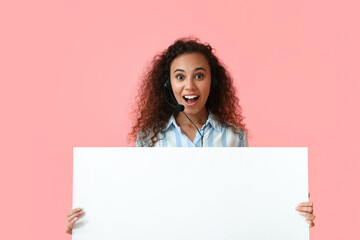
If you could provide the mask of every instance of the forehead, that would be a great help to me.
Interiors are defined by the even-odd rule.
[[[199,53],[185,53],[178,56],[172,61],[171,66],[171,70],[174,70],[178,68],[185,70],[191,70],[198,67],[202,67],[206,69],[209,69],[210,67],[206,58],[203,54]]]

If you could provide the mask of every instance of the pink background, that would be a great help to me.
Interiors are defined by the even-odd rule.
[[[122,2],[118,1],[2,1],[0,8],[1,43],[0,48],[1,160],[0,239],[72,239],[64,233],[67,222],[66,213],[72,206],[72,150],[73,146],[106,147],[128,146],[126,138],[131,122],[129,111],[134,101],[139,77],[148,61],[178,38],[192,34],[211,44],[234,78],[250,135],[249,142],[252,147],[296,146],[309,148],[309,187],[315,207],[316,226],[310,230],[311,239],[360,239],[359,225],[360,207],[360,184],[358,144],[359,132],[360,28],[359,1],[304,0],[300,1],[277,0],[259,1],[171,1],[167,0]]]

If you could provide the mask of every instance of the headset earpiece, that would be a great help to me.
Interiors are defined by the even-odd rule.
[[[168,84],[169,86],[168,81],[170,80],[166,80],[166,82],[164,84],[164,88],[168,90]]]

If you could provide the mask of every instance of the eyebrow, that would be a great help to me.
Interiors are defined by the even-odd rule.
[[[194,71],[201,70],[205,71],[206,73],[206,70],[204,68],[200,67],[196,68],[195,67]],[[185,72],[183,69],[176,69],[174,72],[174,73],[178,71]]]

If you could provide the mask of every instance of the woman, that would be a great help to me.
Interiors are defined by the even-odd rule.
[[[149,69],[145,75],[139,92],[137,109],[133,112],[137,115],[137,119],[129,135],[132,140],[136,140],[136,147],[248,147],[247,132],[243,118],[231,77],[221,62],[214,54],[210,45],[200,43],[198,39],[184,38],[178,40],[160,54],[155,56]],[[303,202],[298,205],[296,209],[301,215],[305,216],[310,227],[314,226],[313,202]],[[68,224],[66,232],[71,234],[74,223],[85,213],[79,207],[68,212]]]

